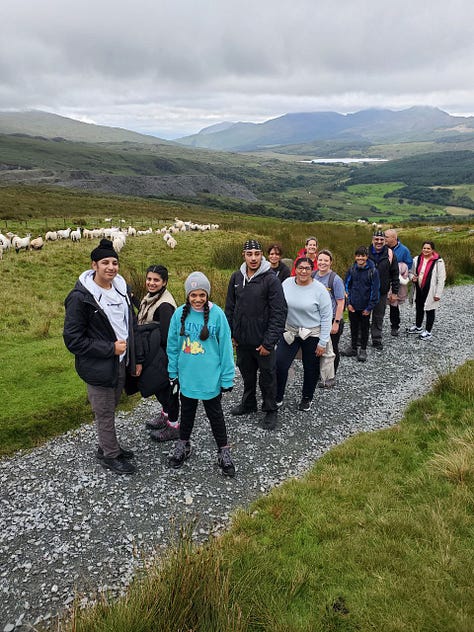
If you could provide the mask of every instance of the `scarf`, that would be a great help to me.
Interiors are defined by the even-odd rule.
[[[425,270],[420,288],[422,289],[431,283],[431,278],[433,267],[436,262],[440,257],[437,252],[433,252],[432,257],[427,261]],[[423,254],[420,254],[417,263],[416,272],[418,276],[420,270],[422,266],[423,260],[424,259]]]
[[[176,308],[176,303],[173,297],[166,287],[154,294],[147,293],[141,301],[137,318],[140,325],[154,320],[154,313],[161,303],[169,303]]]

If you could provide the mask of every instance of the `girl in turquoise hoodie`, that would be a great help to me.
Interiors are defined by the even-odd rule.
[[[167,345],[168,371],[172,385],[179,382],[181,406],[180,436],[169,459],[169,466],[178,469],[191,454],[192,450],[190,438],[194,424],[198,401],[202,400],[218,449],[218,464],[225,475],[234,476],[235,472],[227,440],[227,432],[221,404],[222,392],[232,391],[235,370],[230,329],[225,315],[222,309],[209,301],[210,282],[202,272],[192,272],[185,281],[186,303],[178,308],[172,316],[169,328]]]

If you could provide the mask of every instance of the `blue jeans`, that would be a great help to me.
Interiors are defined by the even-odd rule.
[[[309,337],[303,340],[297,336],[292,344],[289,346],[283,338],[279,341],[276,354],[277,360],[277,401],[282,401],[284,394],[288,376],[289,369],[299,349],[301,348],[304,374],[303,379],[302,397],[312,400],[315,390],[320,371],[320,360],[315,352],[319,341],[319,337]]]

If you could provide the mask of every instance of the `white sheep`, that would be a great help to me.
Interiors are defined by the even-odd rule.
[[[2,247],[3,251],[6,251],[10,249],[11,245],[11,239],[4,235],[0,233],[0,244]]]
[[[30,245],[31,235],[29,232],[26,237],[22,238],[21,238],[17,236],[13,237],[12,242],[12,246],[15,248],[17,255],[19,251],[23,249],[28,250],[30,249]]]
[[[168,240],[167,241],[167,245],[172,249],[173,249],[177,246],[177,242],[175,238],[170,235]]]
[[[58,237],[57,231],[47,231],[45,235],[45,241],[55,241],[59,238]]]
[[[71,241],[76,242],[80,241],[81,239],[81,229],[80,227],[76,227],[78,228],[70,233],[70,237]]]
[[[42,249],[44,245],[44,241],[42,237],[38,235],[38,237],[30,241],[30,248],[34,250],[40,250]]]
[[[71,228],[67,228],[67,229],[57,231],[57,235],[58,239],[69,239],[71,231]]]

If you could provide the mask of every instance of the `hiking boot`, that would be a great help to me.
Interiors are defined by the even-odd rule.
[[[335,377],[333,378],[329,378],[323,382],[323,387],[326,388],[332,388],[335,386],[336,382],[336,378]]]
[[[238,404],[240,405],[234,406],[231,410],[231,415],[236,416],[251,414],[257,412],[257,408],[256,407],[252,408],[245,408],[242,404]]]
[[[303,396],[298,406],[298,410],[303,411],[309,411],[311,408],[312,403],[312,399],[304,397]]]
[[[432,333],[425,330],[419,335],[419,339],[422,340],[431,340],[432,338]]]
[[[281,408],[282,407],[284,402],[283,399],[280,401],[276,401],[276,404],[277,408]]]
[[[227,476],[234,477],[235,475],[235,467],[231,457],[230,450],[228,447],[223,447],[219,449],[217,461],[218,465],[222,470],[223,474]]]
[[[357,357],[357,360],[361,362],[366,362],[367,360],[367,353],[366,349],[361,349],[363,348],[359,349]]]
[[[120,453],[118,458],[127,459],[132,459],[136,456],[133,452],[133,451],[120,447],[121,452]],[[103,450],[100,446],[98,446],[96,456],[96,458],[100,460],[104,459],[104,455]]]
[[[392,328],[391,331],[391,336],[396,337],[400,336],[399,335],[399,329],[397,328]]]
[[[261,423],[261,426],[263,429],[272,430],[276,428],[278,420],[278,416],[277,411],[268,411],[263,419]]]
[[[175,427],[167,423],[165,427],[159,430],[152,430],[149,435],[152,440],[159,442],[164,442],[179,439],[179,425]]]
[[[136,466],[128,460],[120,455],[117,457],[102,457],[101,462],[102,467],[109,469],[114,472],[118,474],[133,474],[136,470]]]
[[[423,330],[422,327],[419,327],[415,325],[410,326],[412,327],[407,328],[406,333],[409,334],[421,334]]]
[[[189,458],[192,452],[192,446],[190,441],[178,439],[176,443],[172,454],[168,460],[168,465],[171,467],[176,469],[181,467],[185,461]]]
[[[372,346],[378,351],[382,351],[383,349],[383,345],[381,341],[377,340],[376,340],[372,342]]]
[[[158,417],[157,417],[150,420],[146,422],[146,427],[155,430],[160,430],[166,427],[167,423],[168,416],[162,410],[160,414]]]
[[[340,355],[346,357],[356,357],[357,355],[357,348],[350,347],[346,347],[346,349],[341,350]]]

